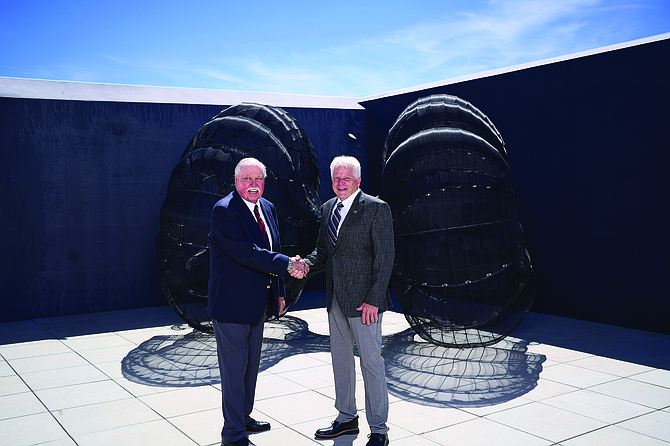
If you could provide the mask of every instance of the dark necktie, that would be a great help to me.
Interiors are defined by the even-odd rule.
[[[262,219],[259,213],[258,205],[256,204],[254,208],[254,211],[255,217],[264,236],[266,240],[267,248],[270,249],[269,237]]]
[[[335,247],[337,239],[337,229],[341,220],[341,216],[340,212],[343,207],[343,203],[340,202],[336,207],[330,220],[328,228],[329,232],[329,236],[332,246]]]

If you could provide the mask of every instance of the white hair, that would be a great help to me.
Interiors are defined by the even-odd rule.
[[[331,179],[333,178],[335,169],[343,167],[347,168],[351,168],[355,179],[359,179],[361,172],[361,167],[359,161],[354,157],[341,155],[343,156],[338,156],[333,159],[330,165]]]
[[[266,168],[264,164],[255,158],[250,157],[242,159],[235,167],[234,175],[237,177],[242,167],[251,166],[256,166],[261,169],[263,178],[267,177],[266,176]]]

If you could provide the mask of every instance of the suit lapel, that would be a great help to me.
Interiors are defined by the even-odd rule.
[[[279,245],[278,236],[279,232],[276,223],[272,217],[271,210],[269,206],[267,201],[261,198],[258,201],[260,207],[263,213],[268,226],[269,234],[271,238],[273,249],[275,251],[279,251],[275,248]]]
[[[333,209],[336,202],[337,202],[337,198],[335,197],[324,204],[322,211],[321,222],[324,227],[327,227],[329,221],[332,216]]]
[[[345,230],[359,217],[359,213],[365,204],[365,194],[361,191],[358,196],[354,201],[345,218],[340,227],[340,234],[347,231]],[[338,237],[339,240],[339,234]]]

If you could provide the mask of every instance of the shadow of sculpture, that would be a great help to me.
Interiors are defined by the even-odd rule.
[[[507,402],[527,393],[537,385],[545,356],[527,352],[527,341],[517,342],[507,339],[489,347],[449,348],[435,345],[422,340],[418,341],[416,333],[410,328],[404,331],[384,338],[383,348],[389,392],[399,398],[424,405],[437,406],[448,405],[454,407],[475,407],[488,406]]]
[[[505,340],[493,346],[466,349],[446,348],[415,339],[416,335],[410,328],[400,333],[384,336],[382,351],[385,359],[389,392],[402,399],[424,405],[463,407],[477,407],[503,403],[527,393],[536,386],[545,356],[527,352],[527,343]],[[212,385],[220,383],[215,339],[212,334],[194,330],[185,334],[155,336],[139,345],[122,360],[122,370],[125,378],[135,383],[152,386],[173,387]],[[297,317],[287,315],[276,321],[267,322],[265,326],[260,371],[267,370],[286,358],[297,355],[329,351],[329,336],[309,331],[308,323]]]

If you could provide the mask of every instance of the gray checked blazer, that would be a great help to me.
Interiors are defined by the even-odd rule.
[[[366,194],[361,191],[355,200],[341,225],[334,250],[328,238],[328,225],[334,207],[337,202],[337,196],[322,205],[322,215],[320,225],[320,232],[315,250],[305,259],[311,270],[318,271],[325,267],[326,273],[327,307],[330,312],[332,301],[333,289],[337,290],[337,300],[343,314],[348,317],[358,317],[362,314],[355,309],[366,303],[376,306],[381,313],[392,305],[388,288],[395,254],[393,228],[391,213],[387,203],[375,197]]]

